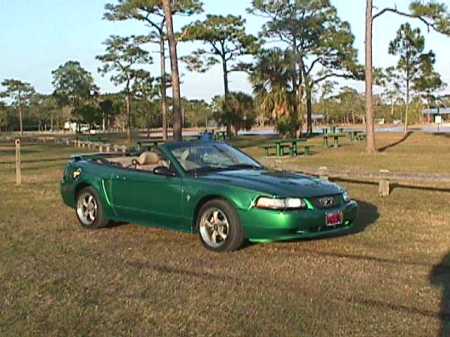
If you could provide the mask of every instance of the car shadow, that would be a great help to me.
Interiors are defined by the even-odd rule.
[[[432,285],[442,288],[441,303],[440,307],[439,318],[441,322],[441,327],[439,333],[437,337],[450,337],[450,251],[440,262],[440,263],[434,266],[429,276],[430,281]]]
[[[364,231],[368,227],[376,223],[380,216],[377,206],[366,201],[356,200],[359,206],[359,212],[358,217],[354,226],[351,233],[358,233]]]
[[[111,229],[113,228],[125,226],[130,224],[129,222],[119,221],[109,221],[107,225],[106,225],[101,228],[107,229]]]

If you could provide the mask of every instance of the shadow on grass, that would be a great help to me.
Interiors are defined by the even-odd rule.
[[[450,138],[450,133],[440,132],[436,132],[432,134],[435,136],[438,136],[448,138]]]
[[[411,131],[409,131],[399,140],[395,142],[382,147],[378,149],[380,151],[378,152],[383,152],[393,147],[402,143],[408,139],[413,132]]]
[[[263,145],[265,142],[269,142],[280,139],[277,135],[260,135],[254,136],[247,135],[243,136],[239,136],[227,141],[229,143],[234,146],[236,146],[242,149],[245,148],[255,147]]]
[[[378,208],[374,205],[370,203],[360,200],[356,200],[359,205],[359,214],[354,227],[351,233],[358,233],[364,231],[368,227],[373,224],[378,220],[379,216]]]
[[[129,222],[121,221],[109,221],[107,225],[102,227],[102,229],[110,229],[118,227],[125,226],[130,224]]]
[[[393,189],[400,188],[406,188],[415,190],[430,191],[437,192],[450,193],[450,187],[447,188],[443,187],[420,186],[408,185],[408,184],[392,183],[391,186],[391,192],[395,190]]]
[[[442,292],[441,305],[440,309],[439,318],[441,322],[441,327],[440,332],[437,337],[450,337],[450,251],[441,261],[440,263],[434,266],[429,276],[431,284],[442,288]]]

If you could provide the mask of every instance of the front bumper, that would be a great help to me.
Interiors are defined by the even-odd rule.
[[[311,238],[336,235],[348,232],[355,226],[355,222],[358,214],[358,204],[354,201],[350,201],[344,205],[331,209],[311,209],[295,211],[276,211],[253,208],[246,210],[241,210],[239,215],[245,231],[247,238],[251,241],[267,242],[274,241],[290,240],[304,238]],[[333,227],[326,227],[326,213],[341,211],[344,217],[342,225]]]

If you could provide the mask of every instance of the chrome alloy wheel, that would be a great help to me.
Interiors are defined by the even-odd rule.
[[[79,196],[77,203],[77,214],[79,218],[83,225],[88,226],[92,225],[95,221],[97,216],[98,207],[97,202],[94,196],[90,192],[86,192]]]
[[[200,234],[204,242],[209,246],[213,248],[217,248],[223,245],[226,241],[228,237],[230,228],[229,221],[227,217],[223,211],[217,208],[208,208],[203,214],[201,218],[199,228]]]

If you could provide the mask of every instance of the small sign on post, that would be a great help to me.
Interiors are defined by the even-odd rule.
[[[16,153],[16,185],[21,185],[22,180],[21,173],[21,143],[20,139],[16,139],[15,141]]]

